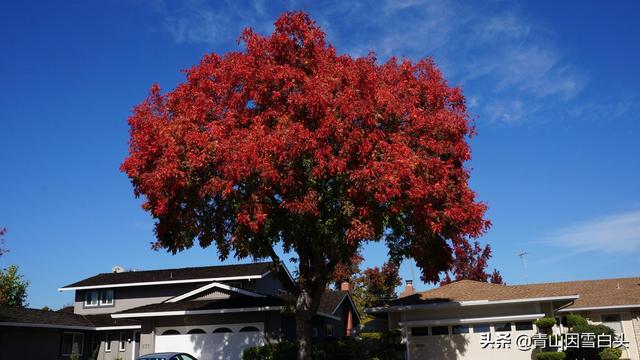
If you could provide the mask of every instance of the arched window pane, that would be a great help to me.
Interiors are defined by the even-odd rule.
[[[180,332],[176,330],[170,329],[171,330],[167,330],[162,333],[162,335],[179,335],[180,333]]]
[[[225,327],[221,327],[214,330],[213,333],[230,333],[233,331],[230,329]]]
[[[255,332],[259,331],[259,329],[253,326],[248,326],[241,329],[240,332]]]
[[[205,334],[206,332],[204,330],[196,328],[197,329],[192,329],[187,332],[187,334]]]

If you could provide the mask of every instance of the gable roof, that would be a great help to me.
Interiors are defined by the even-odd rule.
[[[269,296],[263,295],[260,297],[242,295],[224,299],[202,300],[183,300],[172,302],[165,302],[147,305],[125,310],[111,315],[114,319],[162,316],[201,315],[207,314],[240,312],[253,311],[271,311],[280,310],[282,306],[295,304],[295,298],[291,296]],[[359,321],[359,316],[351,299],[347,292],[339,291],[335,291],[327,289],[322,295],[317,313],[317,315],[339,319],[342,314],[335,314],[339,307],[344,301],[348,300],[353,308]]]
[[[224,299],[183,301],[171,303],[167,302],[147,305],[125,310],[111,315],[112,318],[132,318],[158,316],[170,316],[193,315],[240,312],[251,311],[264,311],[279,310],[281,306],[287,304],[284,300],[273,296],[260,298],[245,296]]]
[[[501,285],[469,280],[462,280],[436,288],[397,299],[390,303],[390,307],[401,306],[422,305],[443,303],[478,304],[485,302],[496,302],[550,300],[562,300],[571,301],[562,309],[566,311],[585,308],[609,306],[640,306],[640,277],[622,278],[594,280],[517,285]]]
[[[326,289],[322,295],[319,306],[317,311],[318,315],[324,315],[337,316],[339,317],[343,314],[336,314],[339,307],[344,301],[348,301],[353,311],[356,315],[358,322],[360,321],[360,316],[351,297],[350,293],[345,291],[332,290]]]
[[[74,283],[70,284],[59,289],[59,291],[115,287],[154,285],[160,285],[165,284],[199,282],[232,280],[249,279],[257,279],[266,276],[272,268],[272,262],[257,262],[257,263],[226,265],[203,267],[197,267],[140,271],[133,271],[117,273],[102,273]]]
[[[53,328],[67,329],[90,330],[106,330],[110,328],[140,328],[140,323],[134,320],[124,319],[112,319],[108,314],[100,315],[79,315],[65,310],[61,311],[49,311],[26,308],[0,307],[0,326],[13,326],[30,327]]]

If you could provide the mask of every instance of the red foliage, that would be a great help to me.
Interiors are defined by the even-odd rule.
[[[402,284],[399,274],[399,267],[395,264],[391,262],[385,262],[381,268],[377,267],[365,269],[360,280],[365,291],[364,295],[367,306],[372,306],[382,301],[387,301],[395,298],[395,288]]]
[[[472,246],[468,241],[460,242],[460,246],[455,249],[455,256],[450,270],[445,273],[445,279],[439,284],[444,285],[456,281],[465,279],[468,280],[473,280],[498,284],[505,284],[501,275],[495,268],[491,274],[487,273],[488,260],[491,258],[491,248],[487,244],[483,249],[476,240]]]
[[[120,168],[131,178],[136,195],[145,197],[144,207],[157,220],[155,229],[159,246],[174,252],[191,247],[196,239],[203,248],[215,242],[221,257],[274,257],[273,244],[282,243],[285,250],[296,254],[300,289],[325,286],[340,263],[349,263],[364,241],[386,240],[393,258],[414,257],[426,281],[438,281],[438,274],[450,266],[452,249],[457,249],[469,237],[479,237],[490,225],[483,217],[487,206],[475,200],[475,194],[468,186],[469,171],[463,165],[471,157],[466,138],[473,133],[461,88],[449,86],[431,58],[414,62],[392,58],[380,65],[373,54],[361,59],[339,54],[325,42],[325,34],[305,13],[295,12],[281,15],[271,36],[262,36],[247,28],[241,35],[246,51],[206,55],[199,64],[186,71],[186,81],[164,95],[156,84],[145,101],[136,106],[130,119],[130,154]]]
[[[359,266],[364,259],[359,253],[354,254],[349,262],[341,262],[336,265],[332,279],[335,283],[338,288],[343,281],[353,281],[354,276],[360,272]]]

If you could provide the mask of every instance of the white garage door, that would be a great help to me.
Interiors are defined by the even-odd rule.
[[[242,352],[245,348],[264,345],[264,339],[263,324],[231,324],[229,325],[180,327],[168,328],[156,328],[155,352],[183,352],[191,354],[199,360],[240,360]]]

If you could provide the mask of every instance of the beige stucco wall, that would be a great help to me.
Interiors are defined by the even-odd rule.
[[[481,343],[481,334],[476,334],[472,333],[460,335],[452,335],[446,336],[442,335],[413,337],[408,334],[407,339],[407,347],[409,350],[409,360],[429,359],[430,360],[476,360],[480,359],[495,360],[529,360],[533,357],[531,351],[521,351],[515,345],[516,337],[522,334],[529,336],[533,335],[536,331],[516,331],[514,329],[509,333],[513,344],[508,348],[482,348]],[[491,339],[495,339],[496,335],[492,328]]]

